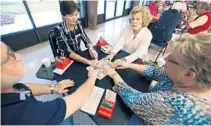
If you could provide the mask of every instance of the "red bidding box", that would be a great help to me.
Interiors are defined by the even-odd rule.
[[[97,46],[101,47],[102,46],[108,45],[108,43],[104,40],[98,40],[97,45]]]
[[[68,64],[72,62],[73,61],[68,58],[61,58],[60,60],[63,62],[56,62],[56,66],[58,69],[62,69],[63,70]]]
[[[113,114],[116,104],[116,102],[115,102],[112,107],[113,108],[109,108],[102,105],[101,104],[98,111],[98,115],[99,115],[105,118],[110,120]]]

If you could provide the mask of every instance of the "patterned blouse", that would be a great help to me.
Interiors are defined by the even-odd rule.
[[[91,44],[91,42],[84,30],[79,20],[75,26],[73,31],[69,31],[68,27],[66,23],[67,22],[64,22],[58,25],[54,28],[54,31],[56,39],[56,44],[58,45],[57,54],[59,56],[68,57],[71,52],[73,52],[77,53],[81,51],[81,42],[82,40],[87,48],[87,46],[90,42]]]
[[[125,82],[121,82],[113,87],[113,88],[120,96],[123,100],[126,105],[131,108],[133,112],[146,121],[150,124],[178,124],[183,125],[192,124],[194,125],[211,124],[211,102],[193,95],[183,92],[172,89],[173,85],[173,81],[167,76],[163,69],[154,67],[148,67],[143,74],[152,78],[158,82],[154,88],[149,89],[149,93],[142,93],[128,86]]]

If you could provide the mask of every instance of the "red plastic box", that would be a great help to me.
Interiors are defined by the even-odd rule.
[[[60,60],[63,62],[56,62],[56,66],[58,69],[62,69],[62,70],[68,65],[70,65],[68,64],[72,62],[72,60],[68,58],[61,58]]]

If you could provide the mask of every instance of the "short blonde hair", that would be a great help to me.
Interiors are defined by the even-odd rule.
[[[148,8],[149,7],[142,6],[138,6],[134,8],[130,13],[130,17],[133,18],[136,14],[140,13],[141,15],[141,17],[138,17],[142,19],[142,25],[143,27],[147,27],[151,21],[152,19],[152,17]]]
[[[209,33],[199,33],[201,34],[193,35],[187,34],[176,40],[176,41],[181,42],[175,47],[175,51],[181,56],[181,60],[183,61],[183,66],[186,68],[192,69],[195,73],[196,74],[196,78],[197,86],[202,89],[211,89],[211,34]]]

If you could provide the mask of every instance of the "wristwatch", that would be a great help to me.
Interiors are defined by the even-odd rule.
[[[51,84],[53,85],[50,85],[50,93],[53,94],[54,94],[55,85]]]

